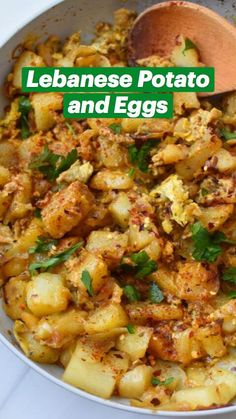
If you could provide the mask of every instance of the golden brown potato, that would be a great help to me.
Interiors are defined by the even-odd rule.
[[[93,196],[86,186],[80,182],[78,181],[72,183],[66,188],[54,194],[42,211],[42,218],[45,229],[52,237],[59,238],[81,222],[87,215],[93,204]]]
[[[144,303],[140,302],[131,304],[125,306],[127,312],[132,321],[139,324],[143,324],[148,319],[153,319],[154,321],[169,320],[177,320],[183,318],[183,312],[181,307],[172,305],[172,306],[164,303],[156,304]]]
[[[35,123],[38,130],[47,130],[53,127],[56,122],[54,113],[57,111],[62,110],[62,95],[59,93],[34,93],[32,97],[31,101],[34,112]]]

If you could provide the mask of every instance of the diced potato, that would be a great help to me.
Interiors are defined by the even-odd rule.
[[[173,96],[174,100],[174,110],[175,114],[180,115],[184,114],[187,108],[188,109],[199,109],[200,107],[200,103],[195,92],[174,92]]]
[[[220,226],[223,225],[233,212],[234,208],[234,204],[221,204],[223,205],[218,205],[207,207],[201,207],[201,214],[199,218],[200,221],[202,225],[212,232],[219,229]]]
[[[17,189],[14,195],[13,199],[6,215],[3,221],[7,224],[11,222],[11,223],[18,219],[26,217],[32,209],[31,200],[32,190],[32,186],[31,177],[26,173],[21,173],[16,177]]]
[[[178,43],[173,50],[171,54],[171,60],[175,66],[180,67],[196,67],[200,65],[199,58],[198,50],[194,47],[192,48],[186,49],[186,42],[187,38],[186,38],[182,35],[181,34],[178,38]]]
[[[80,257],[76,258],[72,258],[66,262],[67,272],[67,279],[73,286],[85,291],[86,290],[85,286],[81,280],[83,271],[88,271],[91,277],[92,281],[92,285],[95,292],[99,291],[99,289],[103,286],[106,276],[108,276],[108,272],[107,265],[99,255],[94,254],[90,252],[85,251],[81,253]]]
[[[208,326],[201,328],[198,329],[197,333],[197,337],[200,342],[202,347],[207,354],[212,357],[222,357],[226,352],[226,347],[225,347],[221,333],[221,328],[217,323],[213,323]]]
[[[128,196],[125,192],[120,192],[117,196],[112,202],[109,207],[109,209],[113,217],[115,222],[121,227],[125,229],[128,225],[129,221],[130,211],[132,206]]]
[[[48,204],[42,209],[42,219],[46,230],[53,238],[60,238],[83,220],[91,209],[93,202],[93,196],[87,186],[78,181],[75,181],[66,188],[54,194]]]
[[[124,190],[131,189],[133,186],[133,181],[131,177],[126,173],[122,171],[116,170],[112,171],[107,169],[102,169],[104,170],[99,171],[92,179],[90,183],[91,188],[92,188],[104,191],[108,191],[113,189],[116,190]]]
[[[97,333],[107,331],[111,329],[124,326],[128,324],[128,318],[126,313],[120,304],[110,303],[97,309],[89,315],[85,323],[85,331],[89,334]]]
[[[116,377],[117,373],[114,370],[111,365],[105,363],[100,361],[102,355],[98,356],[98,350],[91,345],[90,345],[85,341],[79,341],[73,354],[67,366],[63,375],[63,380],[68,383],[73,385],[87,392],[106,399],[110,397],[114,390],[116,382]]]
[[[143,393],[148,388],[151,383],[152,373],[152,367],[144,365],[140,365],[125,373],[121,378],[118,385],[118,390],[121,397],[132,398],[136,398],[140,397]]]
[[[114,138],[109,139],[109,136],[107,139],[106,137],[101,135],[98,139],[100,147],[98,151],[97,159],[99,163],[106,167],[106,168],[111,169],[121,168],[123,166],[127,159],[127,149],[121,146],[119,143],[115,142]]]
[[[0,185],[1,187],[5,185],[10,179],[10,174],[11,176],[9,169],[5,167],[0,165]]]
[[[0,220],[4,220],[3,219],[7,211],[11,204],[13,198],[12,194],[11,194],[7,191],[3,189],[3,190],[0,191]]]
[[[18,277],[13,277],[8,281],[4,287],[3,291],[4,301],[4,309],[7,315],[13,320],[20,319],[23,311],[26,307],[26,291],[27,281]]]
[[[119,337],[116,345],[117,349],[124,352],[128,354],[131,360],[134,361],[143,357],[144,357],[149,344],[150,339],[153,332],[151,328],[147,327],[137,326],[135,326],[135,330],[133,334],[128,333]]]
[[[24,51],[20,56],[16,62],[13,69],[13,86],[20,89],[22,86],[22,68],[25,67],[40,67],[44,66],[44,63],[42,58],[38,55],[31,51]]]
[[[183,312],[181,307],[167,304],[163,303],[157,304],[138,302],[140,303],[135,303],[126,305],[126,310],[130,318],[133,322],[137,322],[139,324],[143,324],[148,319],[152,319],[156,321],[167,320],[180,320],[183,316]]]
[[[211,158],[213,159],[217,159],[217,162],[215,168],[221,173],[232,173],[236,168],[236,156],[232,155],[228,150],[222,148]]]
[[[68,343],[72,341],[75,337],[84,332],[84,320],[86,316],[85,312],[74,309],[71,309],[65,312],[53,314],[49,316],[43,318],[39,321],[35,330],[35,337],[40,343],[45,344],[51,347],[59,348]]]
[[[64,368],[66,368],[70,361],[75,350],[76,346],[76,341],[72,341],[69,345],[65,347],[66,348],[62,350],[60,357],[60,361]]]
[[[45,131],[48,130],[54,126],[56,122],[54,115],[54,111],[62,111],[62,95],[59,93],[53,92],[51,93],[36,93],[32,95],[31,103],[34,110],[35,123],[37,130],[41,130]]]
[[[188,380],[191,387],[202,386],[205,384],[208,377],[208,373],[206,369],[206,368],[198,366],[189,366],[186,370]]]
[[[16,166],[18,158],[17,157],[17,149],[14,143],[10,141],[2,141],[0,144],[0,165],[4,166],[6,168],[13,168]]]
[[[177,295],[177,287],[175,279],[175,274],[173,271],[169,270],[165,267],[159,266],[161,267],[158,267],[157,271],[151,274],[150,277],[151,280],[157,283],[160,288],[170,293],[170,294]]]
[[[40,343],[35,340],[33,335],[27,328],[23,322],[19,320],[16,320],[14,326],[14,335],[17,341],[21,348],[28,358],[36,362],[47,364],[53,364],[58,361],[59,356],[59,352],[57,349],[51,348],[45,345],[41,345]]]
[[[140,229],[140,226],[136,224],[130,224],[129,231],[129,243],[132,248],[132,251],[138,251],[149,245],[155,237],[155,234],[147,228],[148,229]]]
[[[174,346],[177,354],[177,360],[182,363],[186,365],[190,363],[193,359],[195,359],[199,358],[204,355],[204,351],[203,353],[200,343],[197,340],[192,329],[188,327],[188,329],[179,332],[175,332],[173,335]]]
[[[177,290],[177,294],[179,298],[192,301],[201,299],[205,300],[210,299],[215,295],[216,295],[219,289],[219,280],[217,270],[214,265],[210,265],[206,267],[200,262],[192,261],[194,262],[186,262],[178,264],[178,272],[176,278]]]
[[[48,273],[42,273],[32,278],[34,279],[27,284],[27,305],[30,310],[37,316],[42,316],[66,310],[70,296],[69,290],[64,286],[63,281],[60,275]]]
[[[144,120],[143,118],[123,118],[121,124],[122,128],[125,132],[132,133],[136,132],[141,125],[143,124]]]
[[[185,159],[175,165],[177,174],[185,180],[191,180],[202,168],[205,162],[217,152],[221,147],[222,143],[220,139],[216,136],[207,135],[200,140],[196,141],[190,148],[189,152],[189,156]]]
[[[89,236],[87,242],[86,249],[90,252],[94,252],[99,254],[107,260],[113,262],[118,262],[122,257],[127,247],[128,243],[128,238],[126,233],[123,234],[116,231],[115,232],[111,232],[103,230],[98,230],[92,232]]]

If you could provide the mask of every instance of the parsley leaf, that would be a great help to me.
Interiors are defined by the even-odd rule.
[[[231,291],[226,295],[230,298],[228,299],[235,299],[236,297],[236,291]]]
[[[81,280],[85,287],[89,295],[92,296],[94,295],[94,292],[92,283],[92,279],[90,274],[88,270],[84,270],[82,273],[82,275]]]
[[[41,154],[32,161],[29,165],[29,169],[36,169],[43,173],[48,180],[53,181],[59,176],[59,174],[68,169],[78,158],[78,154],[77,149],[71,150],[65,157],[54,153],[49,150],[47,145],[45,145],[44,149]]]
[[[41,209],[37,207],[36,207],[34,211],[34,215],[36,218],[41,219]]]
[[[146,251],[141,251],[141,252],[130,255],[130,257],[131,261],[135,263],[135,276],[140,279],[142,279],[146,276],[157,270],[157,265],[155,261],[150,259]]]
[[[203,188],[201,188],[201,192],[200,190],[202,196],[204,197],[208,195],[209,193],[209,191],[207,189]]]
[[[128,324],[126,327],[128,331],[129,334],[134,334],[136,330],[135,326],[131,324]]]
[[[121,125],[117,123],[114,123],[110,125],[109,124],[109,128],[116,134],[120,134],[121,132]]]
[[[125,295],[128,299],[130,303],[135,302],[140,300],[140,295],[137,289],[132,285],[125,285],[123,289]]]
[[[129,169],[128,174],[129,177],[133,178],[135,174],[135,168],[133,167]]]
[[[164,297],[164,296],[162,292],[158,286],[155,282],[151,282],[149,289],[148,295],[149,299],[152,303],[159,303],[163,301]]]
[[[46,237],[38,237],[36,241],[36,245],[32,247],[29,248],[28,252],[29,254],[40,253],[45,253],[49,251],[53,246],[57,245],[58,241],[58,240],[53,239]]]
[[[30,101],[27,97],[23,96],[20,96],[18,100],[18,110],[21,114],[20,118],[21,134],[22,139],[25,139],[29,137],[30,133],[28,121],[28,116],[29,112],[31,109],[31,105]]]
[[[192,49],[197,49],[196,45],[188,38],[186,38],[185,41],[185,46],[183,52],[182,50],[183,55],[187,55],[185,54],[187,50]]]
[[[222,140],[226,141],[233,139],[236,139],[236,132],[232,132],[226,129],[227,128],[222,128],[220,131],[220,135],[221,139],[224,139]]]
[[[129,158],[130,162],[134,164],[135,163],[142,172],[147,173],[148,171],[148,159],[150,151],[157,143],[156,140],[147,140],[139,149],[134,145],[129,146],[128,149]]]
[[[231,267],[227,269],[223,272],[223,276],[222,277],[224,281],[226,281],[231,282],[236,284],[236,267]]]
[[[74,138],[76,135],[74,128],[69,122],[65,122],[65,124],[67,127],[69,131],[72,135]]]
[[[203,227],[200,223],[201,222],[197,222],[191,226],[190,229],[192,233],[192,238],[194,245],[194,249],[192,255],[195,260],[200,261],[214,262],[221,253],[222,249],[220,245],[222,243],[235,243],[234,241],[227,239],[224,233],[217,231],[213,233],[209,233],[208,230]]]
[[[159,378],[155,377],[152,377],[152,378],[151,382],[153,386],[158,386],[156,385],[163,386],[167,386],[173,382],[174,378],[175,377],[169,377],[163,381],[162,382]]]
[[[35,272],[39,269],[48,270],[48,269],[68,260],[70,256],[76,252],[83,244],[83,242],[79,242],[74,245],[68,249],[53,256],[48,259],[44,260],[40,262],[33,263],[29,265],[29,270],[30,274],[36,273]]]

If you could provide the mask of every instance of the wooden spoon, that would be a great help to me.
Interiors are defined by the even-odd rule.
[[[165,56],[170,54],[176,44],[176,37],[181,34],[190,39],[196,44],[200,53],[201,61],[207,66],[211,66],[215,68],[215,92],[201,94],[207,96],[231,91],[236,89],[236,28],[225,19],[210,9],[197,4],[183,1],[169,1],[167,2],[159,3],[147,9],[137,17],[130,32],[128,42],[128,60],[130,65],[135,65],[137,59],[144,58],[154,54]]]

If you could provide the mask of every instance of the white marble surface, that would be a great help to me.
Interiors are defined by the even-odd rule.
[[[74,419],[86,418],[93,419],[120,419],[126,417],[129,419],[146,418],[151,416],[133,414],[111,409],[81,398],[66,391],[42,377],[32,370],[16,357],[5,347],[0,342],[0,419],[63,419],[67,418]],[[0,45],[18,28],[22,26],[29,18],[49,5],[56,3],[56,0],[0,0],[1,11],[0,16]],[[220,419],[236,419],[236,413],[225,416],[221,415],[214,416]]]

